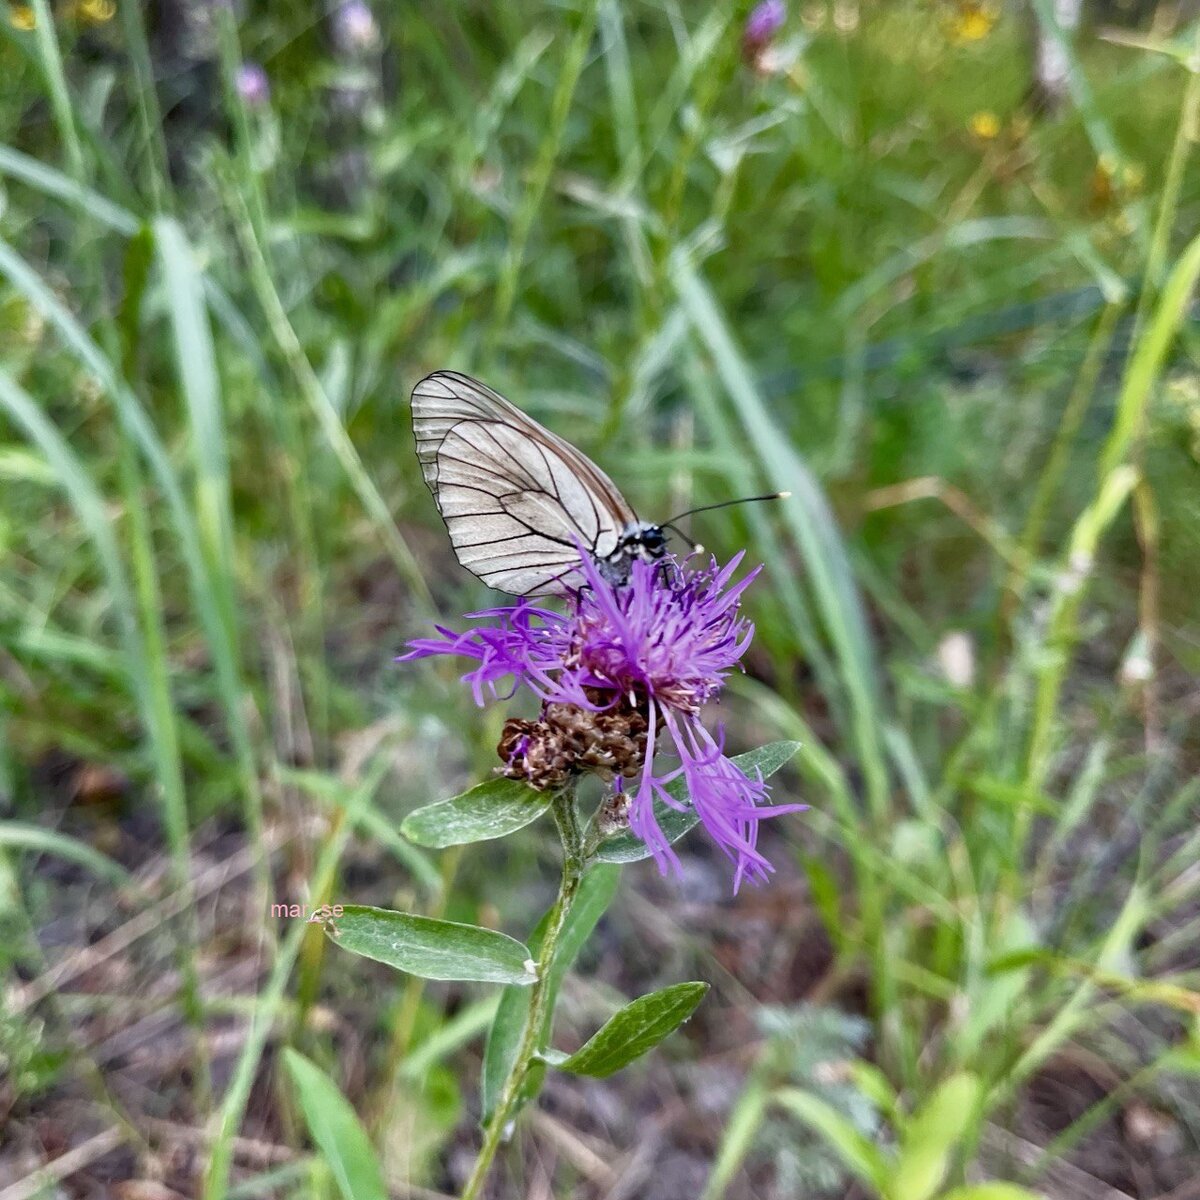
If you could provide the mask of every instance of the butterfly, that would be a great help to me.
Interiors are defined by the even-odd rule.
[[[589,552],[602,578],[617,587],[627,582],[634,559],[659,560],[667,553],[667,533],[674,521],[703,509],[694,509],[660,524],[641,520],[606,473],[575,447],[537,422],[483,383],[456,371],[436,371],[419,381],[412,393],[412,417],[417,453],[425,480],[446,525],[459,563],[493,588],[516,596],[565,595],[584,586],[579,547]]]

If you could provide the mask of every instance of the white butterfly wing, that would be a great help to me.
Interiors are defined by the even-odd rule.
[[[426,480],[445,522],[459,562],[493,588],[520,596],[562,593],[583,583],[576,544],[577,539],[599,559],[613,553],[624,530],[637,516],[608,477],[584,455],[478,381],[456,372],[440,371],[418,382],[412,396],[412,414],[418,457]]]

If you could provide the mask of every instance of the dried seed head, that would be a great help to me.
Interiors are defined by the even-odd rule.
[[[541,791],[562,785],[571,774],[571,762],[565,750],[561,733],[545,722],[510,718],[505,724],[497,749],[503,764],[499,772],[506,777],[521,780]]]
[[[565,703],[545,704],[539,720],[510,719],[505,725],[497,750],[504,765],[501,770],[502,775],[523,780],[541,790],[562,784],[571,773],[593,773],[608,781],[620,776],[632,779],[644,766],[648,727],[647,716],[624,698],[610,709],[595,711]]]

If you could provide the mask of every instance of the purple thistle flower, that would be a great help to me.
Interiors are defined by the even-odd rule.
[[[762,0],[751,11],[743,27],[742,42],[742,59],[760,75],[776,74],[774,62],[778,55],[773,43],[786,18],[786,10],[783,0]]]
[[[764,818],[802,809],[803,805],[764,806],[769,789],[761,777],[746,777],[724,753],[722,729],[710,734],[699,718],[702,706],[717,697],[731,669],[739,664],[753,636],[753,624],[739,613],[740,596],[762,568],[758,567],[736,584],[731,581],[744,556],[740,552],[725,567],[688,568],[672,560],[633,561],[628,583],[619,587],[606,582],[581,547],[586,587],[572,595],[565,615],[525,601],[468,615],[470,620],[487,621],[460,634],[438,626],[438,637],[412,640],[403,661],[445,654],[474,658],[478,664],[463,676],[477,702],[511,696],[523,685],[542,701],[542,723],[510,721],[513,730],[500,744],[507,765],[520,767],[523,776],[548,787],[574,764],[614,778],[617,797],[627,803],[629,828],[644,842],[664,874],[680,862],[655,818],[654,800],[680,811],[684,806],[667,792],[667,784],[682,777],[696,815],[714,841],[735,865],[734,891],[746,877],[760,882],[774,869],[756,847],[759,822]],[[538,778],[527,764],[531,727],[552,730],[552,753],[537,760]],[[591,713],[605,735],[578,753],[580,731]],[[677,766],[655,765],[656,754],[675,757]],[[637,779],[626,793],[624,775]]]
[[[783,25],[786,17],[786,9],[783,0],[762,0],[752,10],[747,18],[743,32],[743,45],[747,51],[759,51],[766,46]]]
[[[270,98],[270,85],[266,72],[260,64],[253,62],[246,62],[240,65],[236,73],[235,84],[238,95],[247,106],[252,108],[265,106]]]

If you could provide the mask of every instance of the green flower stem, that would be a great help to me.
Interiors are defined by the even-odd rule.
[[[542,1048],[539,1044],[547,1017],[550,972],[558,942],[579,887],[587,862],[575,802],[574,789],[573,785],[556,794],[551,810],[563,845],[562,876],[559,889],[538,954],[536,982],[531,986],[529,1006],[517,1055],[485,1132],[483,1144],[461,1196],[461,1200],[475,1200],[480,1194],[493,1160],[517,1107],[529,1072]]]

